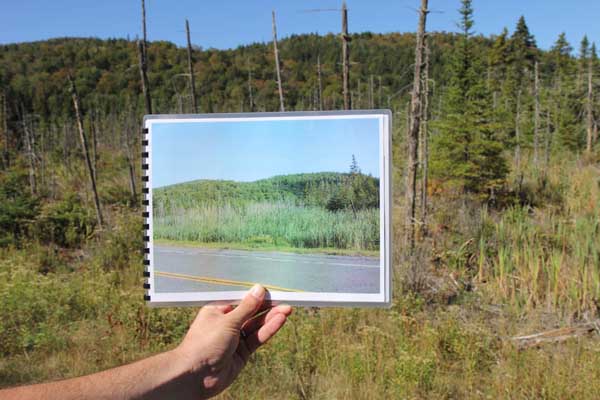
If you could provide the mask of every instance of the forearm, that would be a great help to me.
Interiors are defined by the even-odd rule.
[[[94,374],[72,379],[42,384],[21,387],[0,391],[0,399],[4,400],[23,399],[33,400],[40,399],[52,400],[57,399],[65,400],[128,399],[191,398],[197,399],[205,397],[202,392],[202,382],[189,382],[189,380],[197,379],[197,375],[186,369],[188,364],[172,350],[134,363]]]

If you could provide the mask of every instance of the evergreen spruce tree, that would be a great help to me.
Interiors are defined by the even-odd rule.
[[[506,61],[509,55],[509,46],[508,29],[505,27],[500,35],[496,36],[489,52],[488,60],[489,64],[488,79],[489,86],[488,88],[492,93],[500,91],[501,87],[501,83],[505,80],[507,72]]]
[[[434,176],[465,191],[484,195],[491,194],[496,187],[501,184],[507,173],[506,162],[502,154],[503,148],[495,133],[497,126],[493,121],[491,97],[485,83],[483,64],[473,48],[472,32],[473,22],[472,0],[462,0],[460,28],[461,32],[452,64],[452,75],[445,101],[444,117],[438,124],[440,134],[435,136],[432,146],[433,155],[431,164],[433,177]]]
[[[577,84],[577,91],[583,93],[584,91],[584,87],[583,83],[584,79],[584,72],[587,68],[587,61],[590,55],[590,43],[586,34],[580,43],[579,55],[578,59]]]
[[[521,64],[521,73],[525,68],[529,68],[535,60],[536,56],[537,48],[536,42],[534,37],[530,32],[525,20],[524,16],[521,16],[518,21],[514,32],[511,38],[511,45],[513,56],[515,61]]]
[[[508,73],[508,60],[510,57],[510,41],[508,29],[505,27],[500,35],[496,37],[489,52],[488,59],[488,65],[487,88],[492,98],[493,115],[493,119],[497,126],[497,137],[505,143],[509,143],[514,127],[511,105],[508,101],[505,101],[506,91],[506,84]]]
[[[521,117],[525,110],[533,108],[532,98],[530,89],[533,85],[533,70],[538,51],[534,37],[530,32],[524,17],[520,16],[514,32],[509,41],[506,60],[507,66],[507,75],[503,87],[503,105],[506,109],[502,121],[505,133],[503,137],[505,143],[520,148],[524,143],[523,121]]]
[[[554,125],[558,140],[560,145],[572,151],[576,151],[582,148],[584,141],[583,131],[577,123],[577,116],[581,107],[581,102],[576,92],[575,69],[571,56],[573,49],[567,40],[564,32],[560,35],[551,49],[554,73],[554,86],[552,96],[554,100]]]

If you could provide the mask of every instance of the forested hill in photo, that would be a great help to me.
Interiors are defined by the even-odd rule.
[[[379,204],[379,179],[362,174],[328,172],[282,175],[250,182],[239,182],[227,180],[198,180],[161,187],[153,189],[153,199],[157,207],[172,207],[191,208],[207,205],[229,204],[234,205],[253,202],[276,201],[287,201],[298,205],[317,206],[330,209],[334,211],[343,208],[350,208],[353,204],[356,209],[371,208],[377,208]]]
[[[379,180],[361,173],[356,169],[348,173],[336,173],[330,172],[284,175],[250,182],[240,182],[221,180],[201,180],[176,184],[153,189],[154,240],[185,241],[197,246],[209,244],[218,244],[222,247],[265,248],[284,250],[309,249],[324,251],[331,253],[346,250],[345,254],[378,250],[380,233],[379,192]]]

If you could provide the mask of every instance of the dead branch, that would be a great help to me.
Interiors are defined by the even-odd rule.
[[[574,338],[591,334],[595,332],[600,333],[600,320],[590,322],[570,327],[566,327],[547,331],[523,336],[516,336],[509,339],[514,342],[521,350],[533,347],[537,347],[543,344],[552,343],[559,343]]]

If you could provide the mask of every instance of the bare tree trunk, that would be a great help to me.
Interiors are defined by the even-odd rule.
[[[145,0],[141,0],[142,25],[142,51],[145,59],[147,56],[147,40],[146,19]]]
[[[79,98],[72,78],[69,75],[70,90],[72,97],[75,112],[76,116],[80,139],[82,148],[85,158],[91,184],[96,211],[98,224],[101,230],[104,223],[97,189],[96,182],[88,149],[87,138],[86,138],[83,126]]]
[[[424,225],[427,218],[428,204],[427,190],[428,186],[428,170],[429,148],[428,144],[429,138],[428,128],[429,110],[429,59],[430,53],[428,39],[425,37],[424,42],[425,62],[423,70],[423,91],[422,95],[423,101],[422,116],[421,131],[421,145],[420,143],[421,154],[421,219]]]
[[[382,107],[382,78],[379,74],[378,79],[378,102],[377,107],[380,108]]]
[[[594,118],[593,125],[593,130],[592,139],[592,143],[596,143],[598,140],[598,121],[595,119]]]
[[[279,58],[277,43],[277,35],[276,26],[275,13],[276,12],[272,11],[272,27],[273,37],[274,55],[276,67],[277,80],[278,86],[280,105],[280,111],[285,112],[283,93],[281,77]]]
[[[151,99],[148,79],[147,74],[147,68],[144,45],[138,40],[139,65],[142,87],[145,103],[145,110],[146,114],[152,114],[152,104]]]
[[[68,144],[69,140],[68,139],[69,134],[68,129],[68,121],[65,121],[64,125],[63,123],[63,138],[62,149],[63,159],[68,167],[70,163],[69,159],[70,154],[68,150],[69,149]]]
[[[124,128],[125,132],[125,145],[126,155],[128,166],[131,199],[133,204],[137,204],[137,194],[135,178],[135,168],[134,159],[135,135],[132,133],[136,131],[136,126],[135,122],[134,111],[132,110],[129,117],[125,124]]]
[[[250,67],[250,63],[248,61],[248,86],[249,100],[249,104],[250,112],[254,112],[254,104],[252,86],[252,72]]]
[[[535,102],[534,119],[534,164],[537,168],[539,161],[539,130],[540,108],[539,83],[539,64],[536,59],[534,69],[534,100]]]
[[[372,109],[374,108],[374,85],[373,76],[371,73],[369,81],[369,108]]]
[[[354,108],[359,109],[363,108],[362,107],[362,93],[361,89],[362,83],[360,78],[358,78],[357,83],[357,92],[356,99],[352,99],[351,103],[354,104]]]
[[[40,136],[39,155],[38,160],[39,164],[40,178],[40,183],[43,188],[46,184],[46,159],[45,155],[47,154],[46,141],[47,140],[46,136],[47,132],[46,128],[40,128]]]
[[[23,104],[21,104],[21,113],[22,125],[24,133],[25,144],[26,148],[29,167],[29,176],[30,190],[32,195],[36,194],[37,190],[37,184],[35,166],[35,157],[33,140],[33,136],[31,130],[30,130],[26,120],[25,110]]]
[[[517,172],[520,172],[521,156],[521,149],[520,144],[521,140],[520,133],[520,124],[521,102],[521,89],[519,89],[517,96],[516,112],[515,121],[515,138],[516,142],[515,151],[515,160]]]
[[[586,152],[591,153],[593,145],[594,128],[593,125],[593,109],[592,111],[593,103],[593,65],[594,57],[590,55],[588,62],[588,71],[587,75],[588,81],[588,86],[586,104],[586,113],[587,135]]]
[[[317,60],[317,65],[318,85],[318,98],[319,110],[321,111],[323,110],[322,89],[322,81],[321,70],[320,55],[318,55]]]
[[[187,45],[188,67],[190,79],[190,85],[192,109],[192,113],[198,113],[197,108],[195,88],[195,80],[193,66],[192,53],[192,49],[190,36],[189,23],[186,18],[186,27]]]
[[[406,194],[406,216],[405,220],[406,234],[406,242],[410,249],[411,254],[415,247],[416,187],[418,159],[418,145],[421,117],[421,73],[423,61],[423,44],[425,32],[428,0],[421,0],[421,7],[419,13],[419,20],[416,40],[415,59],[413,87],[411,96],[410,111],[410,122],[407,134],[407,148],[408,152],[407,157]]]
[[[344,0],[342,8],[342,42],[343,82],[343,93],[344,109],[349,111],[352,107],[350,98],[349,79],[350,70],[349,61],[349,43],[351,39],[348,33],[348,17],[347,6],[345,0]]]
[[[95,123],[94,114],[92,113],[90,120],[90,130],[92,138],[92,150],[91,155],[94,178],[97,182],[97,159],[98,155],[97,148],[97,130],[96,132],[97,127]]]
[[[183,108],[183,100],[181,95],[180,94],[176,94],[177,102],[177,109],[179,114],[180,114],[184,113]]]
[[[7,103],[6,94],[3,90],[2,98],[3,102],[2,115],[3,118],[2,123],[4,138],[4,145],[3,154],[4,166],[7,170],[10,166],[10,150],[9,148],[10,144],[10,140],[8,128],[8,124]]]

